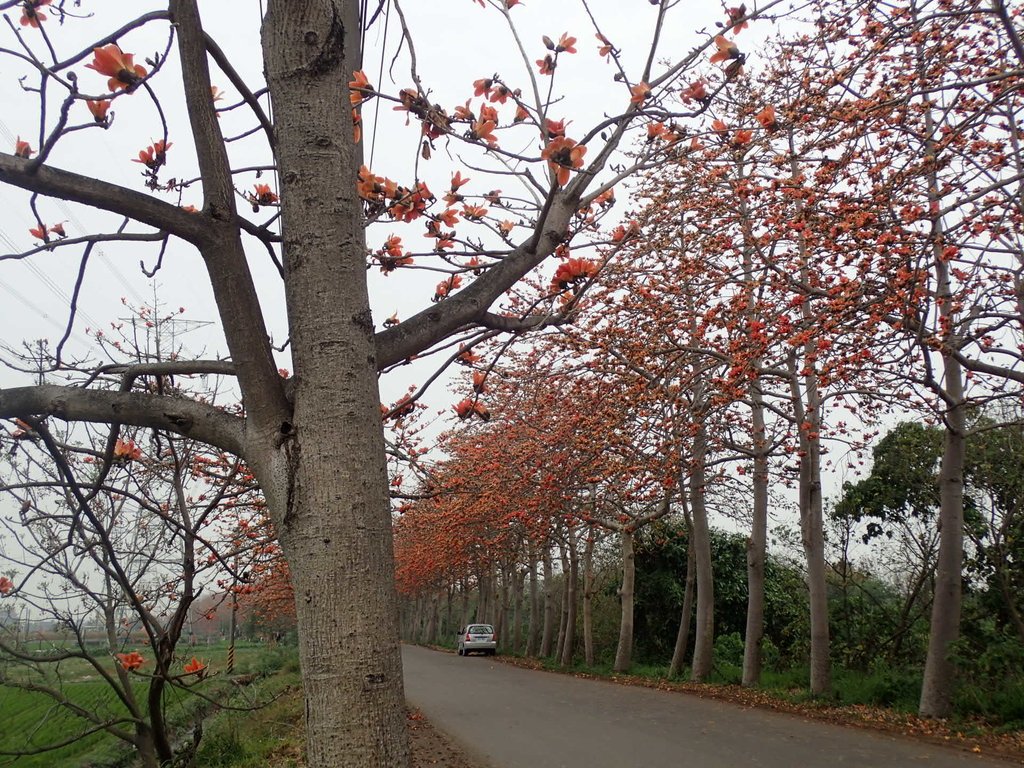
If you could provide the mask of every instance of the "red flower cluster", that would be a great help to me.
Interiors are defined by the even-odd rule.
[[[23,0],[22,7],[22,15],[19,22],[23,26],[29,26],[35,28],[40,28],[40,24],[46,20],[47,16],[39,10],[40,7],[50,5],[51,0]]]
[[[118,439],[115,444],[113,455],[115,459],[120,459],[126,461],[139,460],[142,456],[142,452],[131,439],[126,441]]]
[[[144,165],[151,171],[155,172],[166,163],[166,153],[173,144],[172,142],[165,142],[162,140],[158,140],[145,149],[139,151],[138,158],[132,160]]]
[[[115,654],[119,664],[126,670],[130,671],[138,669],[145,663],[145,660],[136,650],[129,653],[121,653]]]
[[[141,81],[147,74],[147,70],[143,67],[134,63],[133,54],[122,52],[117,44],[112,43],[108,45],[93,49],[94,53],[93,62],[85,66],[108,77],[108,87],[110,91],[124,90],[129,93],[135,90]]]
[[[598,265],[593,261],[577,257],[578,258],[569,258],[560,264],[556,271],[551,284],[552,290],[564,290],[577,283],[595,276],[598,271]]]
[[[469,418],[475,414],[485,421],[490,420],[490,414],[488,409],[481,403],[470,398],[465,398],[454,406],[456,413],[460,419],[465,419]]]

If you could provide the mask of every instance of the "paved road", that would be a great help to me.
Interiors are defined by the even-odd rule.
[[[846,728],[698,697],[522,669],[480,656],[466,658],[413,646],[403,646],[407,700],[470,752],[496,768],[855,768],[1009,768],[1010,763],[854,728]]]

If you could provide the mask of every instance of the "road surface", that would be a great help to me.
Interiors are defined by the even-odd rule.
[[[856,768],[1008,768],[1012,763],[855,728],[841,727],[784,714],[693,696],[523,669],[481,656],[464,657],[414,646],[403,646],[407,700],[470,753],[495,768]]]

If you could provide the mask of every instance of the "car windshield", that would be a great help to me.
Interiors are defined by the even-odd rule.
[[[471,634],[493,634],[493,628],[488,625],[475,625],[468,628],[467,632]]]

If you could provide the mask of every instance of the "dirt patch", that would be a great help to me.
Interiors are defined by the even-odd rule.
[[[486,768],[483,764],[471,758],[444,734],[434,728],[418,710],[409,710],[408,717],[411,759],[411,768],[428,768],[432,766],[443,766],[443,768]]]

